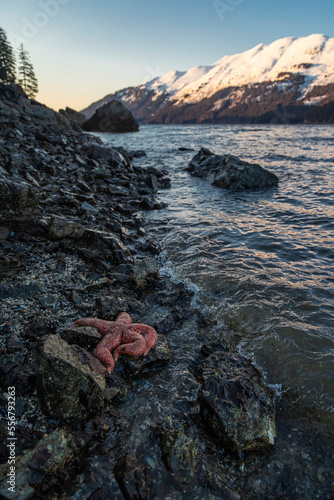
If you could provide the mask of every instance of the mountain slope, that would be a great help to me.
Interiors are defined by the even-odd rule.
[[[87,117],[91,116],[97,108],[115,98],[121,100],[133,113],[136,119],[152,123],[190,123],[271,121],[275,118],[286,116],[281,121],[296,122],[306,120],[316,110],[317,121],[321,119],[321,107],[334,101],[334,38],[317,34],[302,38],[292,37],[280,39],[267,46],[261,44],[243,53],[224,57],[210,66],[199,66],[184,72],[173,71],[138,87],[124,89],[108,96],[82,111]]]

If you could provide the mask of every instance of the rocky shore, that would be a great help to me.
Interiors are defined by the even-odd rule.
[[[284,479],[285,464],[279,463],[275,454],[275,394],[253,363],[234,352],[228,352],[215,325],[207,324],[199,312],[191,306],[192,293],[181,284],[159,275],[159,243],[145,229],[145,212],[162,208],[157,198],[158,191],[171,186],[165,171],[136,167],[135,156],[121,149],[105,147],[97,137],[74,130],[66,117],[27,99],[18,87],[0,87],[0,290],[1,408],[0,489],[0,498],[33,499],[204,499],[287,498],[306,479],[297,473],[293,486]],[[113,321],[121,311],[129,312],[134,321],[152,325],[158,331],[158,343],[146,357],[132,358],[122,355],[111,375],[92,353],[102,335],[93,327],[70,328],[75,320],[89,316]],[[13,387],[15,390],[15,491],[8,491],[8,406]]]

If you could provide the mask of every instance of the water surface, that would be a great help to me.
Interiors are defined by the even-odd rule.
[[[252,358],[264,372],[269,383],[281,385],[283,391],[290,394],[296,418],[303,415],[324,425],[328,433],[332,433],[334,417],[334,274],[333,269],[334,247],[334,128],[329,126],[142,126],[139,134],[101,135],[108,144],[134,150],[143,148],[148,156],[134,161],[139,165],[166,169],[172,180],[171,190],[159,192],[159,199],[168,203],[168,208],[148,214],[152,235],[163,247],[161,263],[163,270],[196,290],[195,301],[210,321],[216,325],[215,334],[231,347]],[[213,186],[207,181],[191,177],[184,169],[200,147],[207,147],[217,154],[228,153],[259,164],[275,173],[281,179],[278,187],[254,192],[232,193]],[[179,147],[193,148],[194,152],[180,152]]]

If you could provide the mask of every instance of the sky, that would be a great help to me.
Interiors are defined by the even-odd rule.
[[[279,38],[290,36],[307,36],[313,33],[320,33],[334,38],[334,0],[272,0],[48,0],[0,0],[0,26],[4,28],[11,43],[15,49],[22,43],[29,52],[39,83],[40,92],[37,97],[39,101],[57,110],[68,106],[79,111],[108,94],[126,87],[139,85],[174,69],[187,70],[197,65],[209,65],[225,56],[245,51],[261,43],[268,44]]]

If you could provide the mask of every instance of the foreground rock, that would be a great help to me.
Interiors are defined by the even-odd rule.
[[[49,483],[55,482],[55,477],[58,482],[65,482],[70,475],[77,468],[84,456],[84,452],[87,447],[86,441],[82,438],[63,430],[55,430],[41,439],[36,445],[34,449],[26,451],[17,457],[15,478],[15,488],[9,491],[6,482],[8,478],[8,465],[7,463],[0,466],[0,480],[2,484],[0,487],[0,498],[16,499],[20,500],[25,499],[40,498],[37,494],[47,490]]]
[[[208,357],[203,363],[203,388],[200,398],[202,417],[210,426],[214,433],[234,451],[249,451],[273,445],[276,434],[275,425],[274,391],[265,385],[262,374],[245,358],[223,352],[216,352]]]
[[[74,418],[80,420],[86,419],[96,414],[103,403],[105,384],[105,368],[98,360],[83,349],[77,346],[71,346],[57,335],[50,335],[43,344],[41,359],[41,388],[40,393],[42,401],[51,415],[59,419]]]
[[[97,110],[93,116],[83,124],[83,129],[87,131],[120,133],[129,132],[137,132],[139,128],[138,124],[131,113],[123,104],[116,100],[114,100],[106,104]]]
[[[210,181],[213,185],[233,191],[264,188],[270,187],[278,185],[279,180],[276,175],[264,169],[259,164],[251,164],[236,157],[231,155],[217,155],[213,153],[208,149],[202,148],[193,158],[186,170],[190,172],[193,176],[204,178]]]

